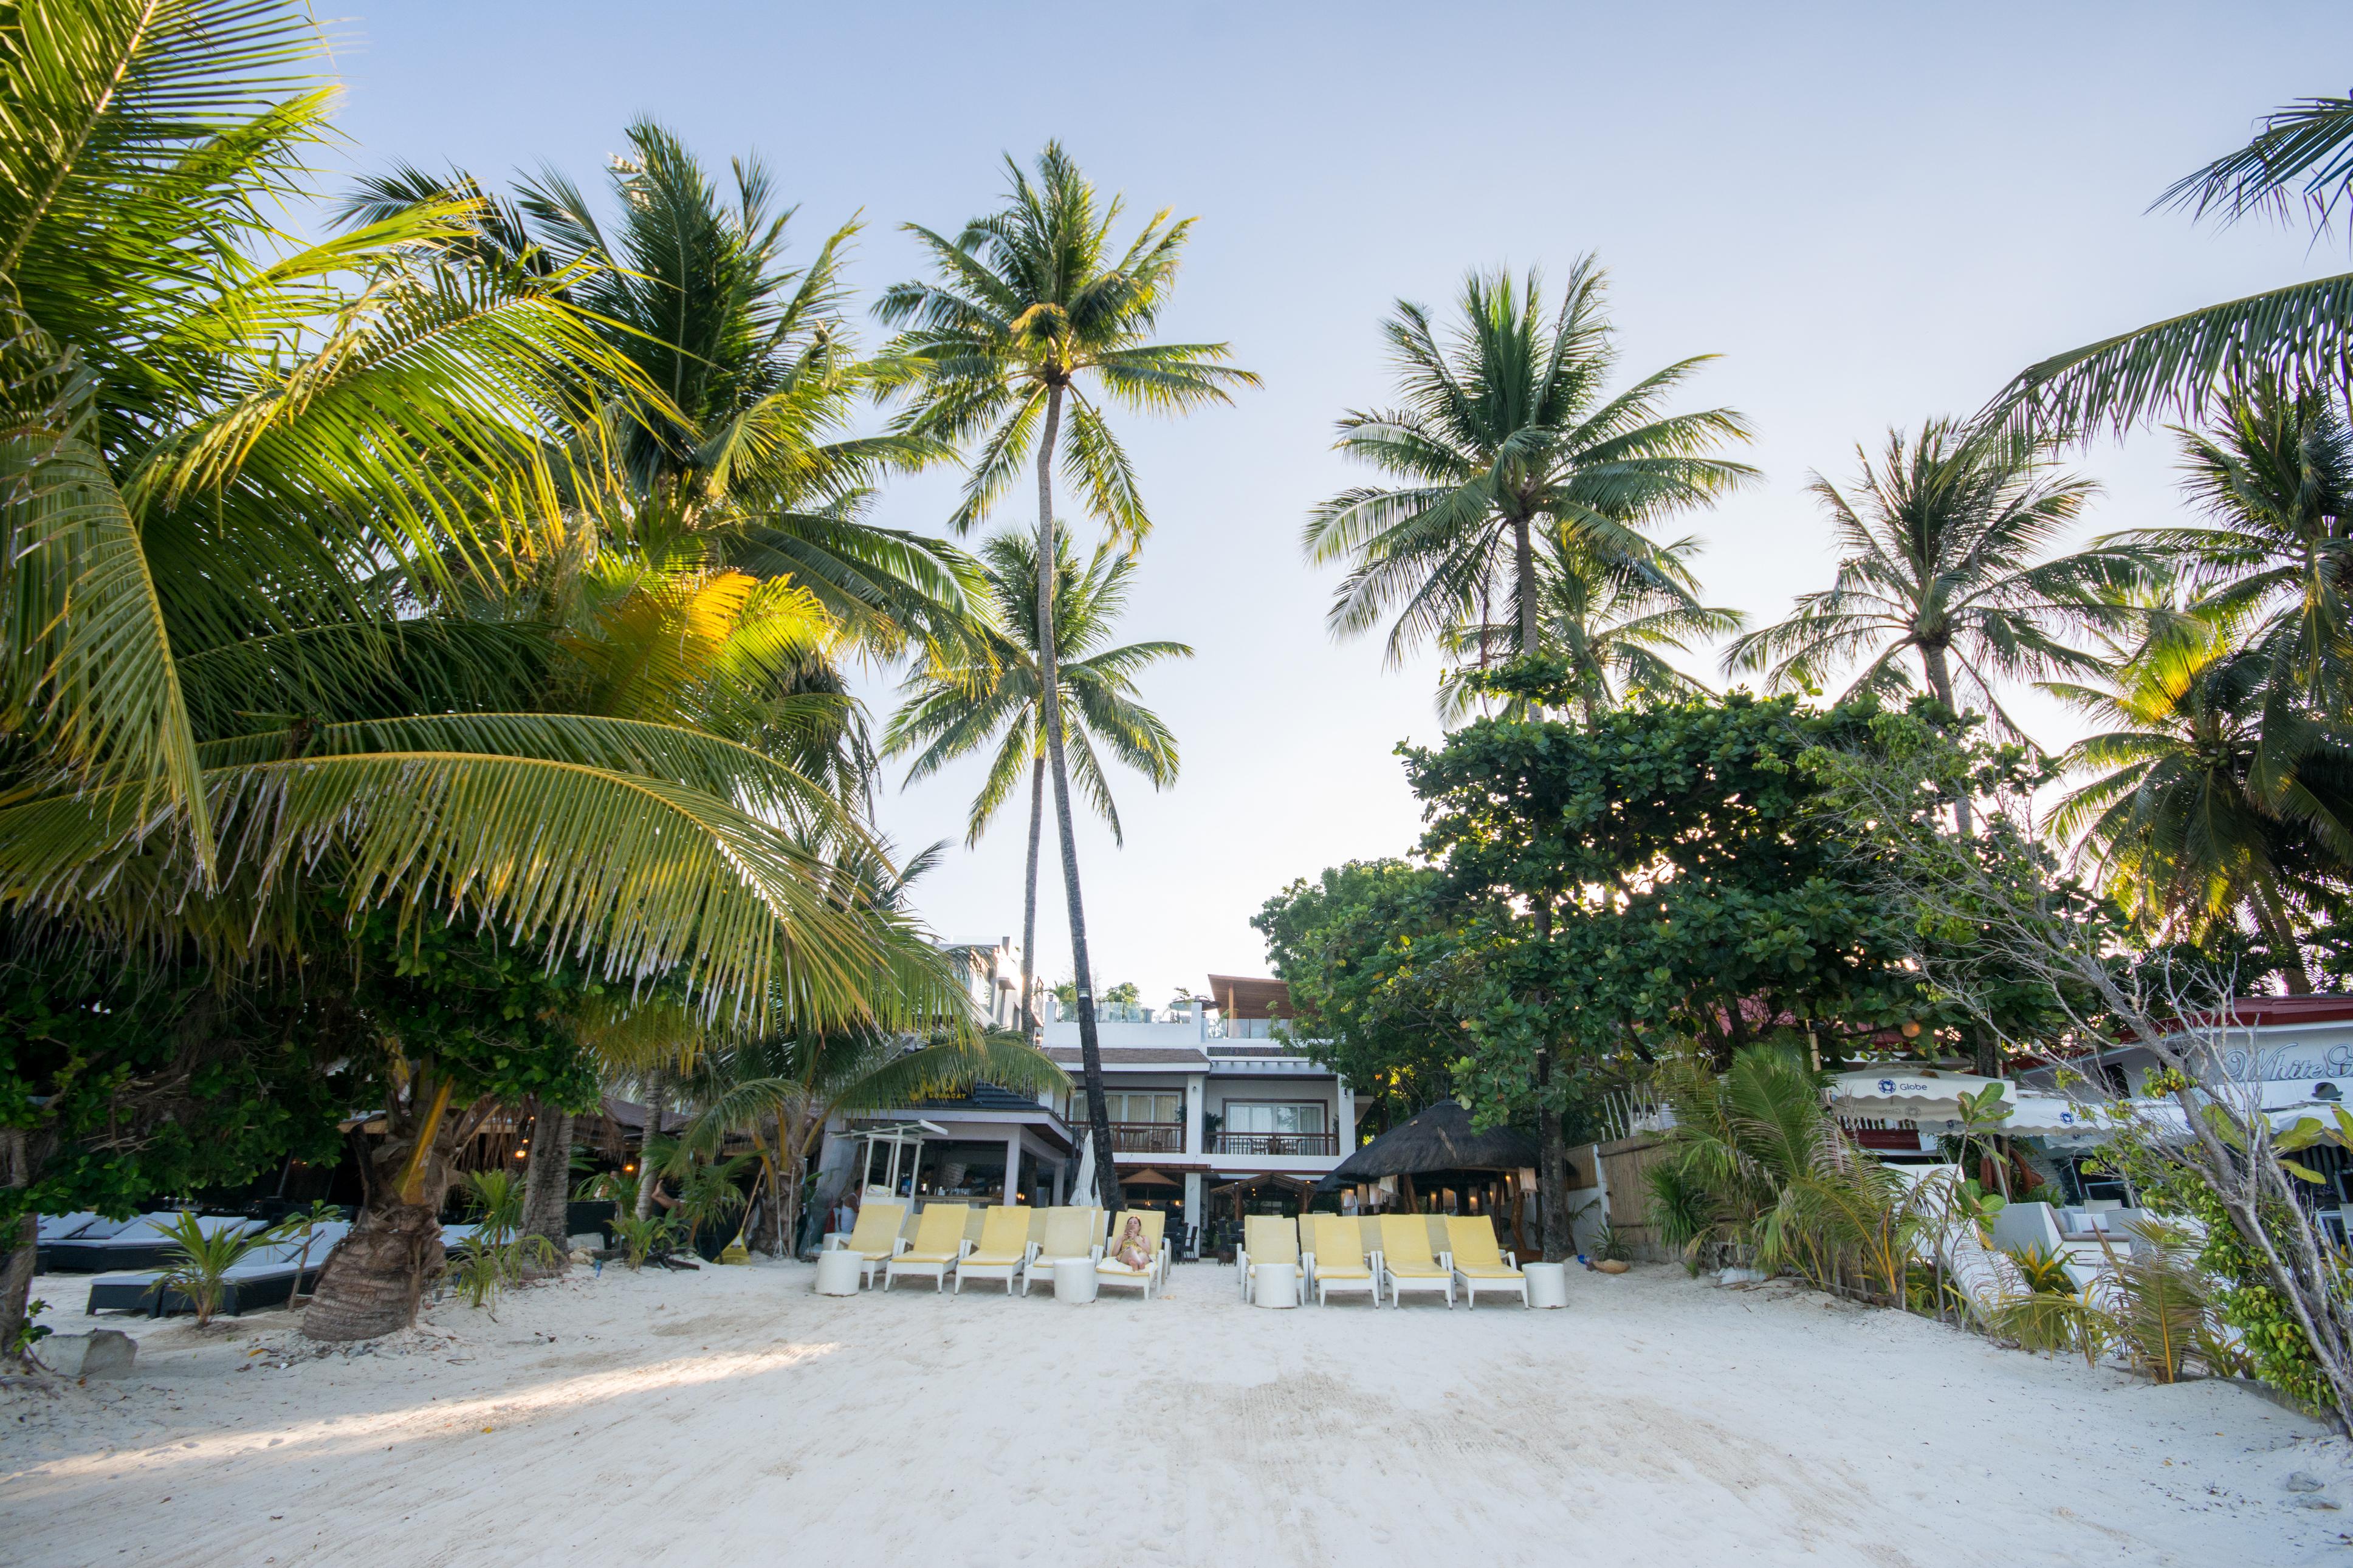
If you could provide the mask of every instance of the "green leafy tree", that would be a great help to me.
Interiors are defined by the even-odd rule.
[[[1729,408],[1667,415],[1661,405],[1709,356],[1683,360],[1611,395],[1604,389],[1617,361],[1603,305],[1607,276],[1589,256],[1574,265],[1557,313],[1545,318],[1540,275],[1470,274],[1461,287],[1458,321],[1443,334],[1426,307],[1401,300],[1384,329],[1398,372],[1398,407],[1351,412],[1340,421],[1339,449],[1396,482],[1349,489],[1314,509],[1303,537],[1308,559],[1348,567],[1328,616],[1335,631],[1356,635],[1393,617],[1387,650],[1393,663],[1418,647],[1470,635],[1479,664],[1542,647],[1546,568],[1564,582],[1582,572],[1650,568],[1657,590],[1675,584],[1644,530],[1678,511],[1710,503],[1755,472],[1713,453],[1749,435],[1745,419]]]
[[[992,619],[979,626],[965,657],[920,667],[902,687],[904,701],[885,732],[884,754],[916,753],[905,781],[909,784],[993,743],[990,768],[970,810],[965,844],[975,845],[1016,788],[1025,763],[1030,774],[1030,808],[1025,879],[1021,991],[1024,1028],[1036,1030],[1032,1002],[1039,873],[1047,765],[1039,651],[1038,560],[1033,538],[1007,532],[989,539],[981,550]],[[1119,844],[1124,841],[1100,750],[1141,773],[1158,790],[1174,785],[1179,764],[1177,742],[1160,719],[1136,700],[1135,677],[1156,660],[1192,656],[1187,645],[1164,640],[1105,647],[1127,598],[1135,567],[1134,558],[1100,548],[1082,572],[1064,539],[1058,539],[1055,630],[1060,645],[1054,663],[1062,686],[1067,748],[1075,782]]]
[[[1229,387],[1256,384],[1256,377],[1229,364],[1226,344],[1149,342],[1169,296],[1192,222],[1157,213],[1122,251],[1111,237],[1123,204],[1103,201],[1061,146],[1050,142],[1039,158],[1035,180],[1008,158],[1008,204],[967,224],[954,240],[917,225],[907,226],[930,258],[934,277],[892,286],[876,307],[884,321],[903,327],[890,352],[913,402],[899,426],[906,437],[976,446],[954,524],[961,531],[985,518],[1034,453],[1039,562],[1060,561],[1052,482],[1058,455],[1087,509],[1121,542],[1139,545],[1151,525],[1135,474],[1106,416],[1105,399],[1135,411],[1176,414],[1229,399]],[[1054,597],[1058,573],[1039,571],[1037,619],[1043,731],[1057,817],[1075,969],[1083,1074],[1099,1181],[1114,1201],[1117,1182],[1103,1090],[1071,806]]]

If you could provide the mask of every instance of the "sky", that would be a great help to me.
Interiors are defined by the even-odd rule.
[[[668,124],[712,165],[756,152],[796,216],[799,254],[853,216],[864,223],[849,276],[865,299],[921,268],[902,222],[947,229],[997,204],[1004,165],[1057,138],[1138,216],[1163,206],[1199,218],[1163,334],[1226,343],[1264,387],[1177,422],[1129,418],[1123,430],[1155,521],[1122,637],[1185,641],[1197,657],[1153,670],[1144,695],[1180,740],[1181,779],[1160,795],[1132,775],[1115,782],[1125,844],[1087,822],[1079,842],[1095,974],[1157,1003],[1216,973],[1267,972],[1250,915],[1291,881],[1346,859],[1407,853],[1420,826],[1394,748],[1437,742],[1433,661],[1388,668],[1378,637],[1335,642],[1324,622],[1336,573],[1303,563],[1298,534],[1311,505],[1363,478],[1331,448],[1335,417],[1389,396],[1379,323],[1398,298],[1445,306],[1469,268],[1544,268],[1556,281],[1588,251],[1609,268],[1624,375],[1715,353],[1680,405],[1736,407],[1753,423],[1759,482],[1681,526],[1704,541],[1706,597],[1770,621],[1833,569],[1810,475],[1843,479],[1892,426],[1975,409],[2027,363],[2180,310],[2345,268],[2339,244],[2262,224],[2222,229],[2147,207],[2173,179],[2242,142],[2262,111],[2301,96],[2345,91],[2353,65],[2353,8],[2339,4],[1847,5],[936,5],[363,4],[332,28],[350,169],[456,163],[494,182],[549,164],[592,184],[638,116]],[[1026,820],[1011,811],[970,851],[960,845],[979,763],[902,790],[894,770],[879,816],[901,848],[955,842],[917,900],[942,936],[965,942],[1019,932]],[[2159,431],[2070,454],[2105,489],[2083,532],[2178,521],[2171,445]],[[936,533],[953,503],[954,474],[893,482],[879,520]],[[1050,857],[1039,919],[1042,973],[1070,975],[1067,925]],[[2039,740],[2064,741],[2065,718],[2030,693],[2021,710]],[[878,727],[892,706],[895,671],[860,679]]]

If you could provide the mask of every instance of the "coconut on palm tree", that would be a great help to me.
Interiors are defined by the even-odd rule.
[[[2336,735],[2307,733],[2285,790],[2266,780],[2267,683],[2276,668],[2240,633],[2245,620],[2211,612],[2168,615],[2142,647],[2123,652],[2111,675],[2098,683],[2045,683],[2094,727],[2063,759],[2069,771],[2094,774],[2059,801],[2049,820],[2124,908],[2153,932],[2196,942],[2219,922],[2241,923],[2261,935],[2292,994],[2311,989],[2296,917],[2353,870],[2353,750]]]
[[[2062,630],[2102,619],[2103,606],[2085,590],[2099,571],[2082,559],[2042,560],[2097,490],[2094,482],[2057,473],[2045,449],[2024,440],[1997,436],[1974,438],[1949,420],[1934,419],[1914,438],[1892,430],[1879,464],[1858,449],[1861,475],[1852,493],[1817,474],[1810,486],[1829,516],[1839,567],[1831,587],[1801,595],[1791,617],[1736,638],[1723,657],[1725,671],[1761,670],[1772,689],[1820,687],[1840,669],[1860,666],[1848,689],[1899,696],[1915,689],[1915,680],[1948,710],[1983,711],[2005,732],[2018,733],[1996,691],[2002,679],[2096,670],[2099,660],[2059,640]]]
[[[1574,266],[1557,312],[1546,319],[1540,276],[1472,273],[1463,282],[1456,323],[1442,333],[1425,307],[1401,300],[1385,329],[1398,372],[1397,407],[1351,413],[1341,420],[1338,448],[1393,481],[1347,489],[1314,509],[1303,538],[1310,560],[1348,566],[1328,616],[1335,631],[1353,636],[1390,620],[1388,656],[1395,662],[1419,647],[1506,619],[1515,622],[1514,648],[1539,647],[1545,578],[1565,556],[1586,557],[1601,568],[1651,563],[1657,548],[1644,531],[1680,510],[1710,503],[1755,472],[1715,453],[1748,435],[1746,420],[1726,407],[1672,415],[1662,405],[1711,355],[1682,360],[1612,395],[1606,390],[1617,358],[1604,306],[1607,275],[1589,256]]]
[[[1705,687],[1667,660],[1668,652],[1688,654],[1694,640],[1734,636],[1746,619],[1737,609],[1703,605],[1688,561],[1698,550],[1697,541],[1686,538],[1657,546],[1640,560],[1605,560],[1575,549],[1547,551],[1539,560],[1540,595],[1535,651],[1559,659],[1573,688],[1569,707],[1580,720],[1630,700],[1668,700],[1704,694]],[[1482,623],[1449,631],[1441,644],[1448,655],[1467,660],[1448,669],[1440,679],[1438,710],[1449,724],[1466,721],[1485,699],[1473,678],[1500,649],[1517,658],[1523,628],[1516,618],[1500,625]]]
[[[1109,407],[1172,415],[1229,399],[1229,388],[1257,384],[1253,374],[1231,366],[1225,343],[1156,343],[1150,339],[1169,298],[1192,222],[1155,213],[1122,248],[1112,236],[1124,210],[1120,198],[1104,201],[1058,142],[1039,154],[1034,178],[1008,158],[1008,205],[968,223],[954,240],[919,225],[907,226],[930,259],[933,277],[892,286],[876,306],[881,320],[902,328],[889,352],[900,386],[913,399],[898,427],[907,437],[974,447],[954,527],[965,531],[994,510],[1027,461],[1034,462],[1039,561],[1059,561],[1053,482],[1058,462],[1085,509],[1119,543],[1139,545],[1152,525],[1133,466],[1110,425]],[[1059,833],[1078,993],[1082,1068],[1098,1178],[1110,1200],[1117,1189],[1096,1026],[1065,741],[1053,572],[1039,572],[1037,616],[1043,730]]]
[[[1025,1032],[1037,1028],[1032,1000],[1038,884],[1047,763],[1040,694],[1036,541],[1018,531],[992,537],[980,550],[993,623],[979,626],[966,658],[918,668],[902,687],[906,700],[885,731],[884,754],[917,753],[905,779],[910,785],[962,756],[994,746],[989,769],[969,811],[966,845],[976,844],[1029,772],[1030,802],[1025,880],[1021,1005]],[[1135,677],[1159,659],[1192,657],[1190,647],[1168,640],[1105,647],[1127,598],[1135,566],[1133,556],[1100,547],[1082,572],[1065,536],[1057,536],[1056,666],[1065,708],[1066,742],[1075,783],[1119,844],[1124,837],[1103,753],[1141,773],[1158,790],[1174,784],[1178,767],[1177,742],[1159,718],[1136,701]]]

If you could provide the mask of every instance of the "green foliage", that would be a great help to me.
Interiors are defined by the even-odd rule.
[[[1614,1226],[1605,1223],[1596,1233],[1593,1239],[1591,1256],[1598,1261],[1630,1260],[1631,1249],[1630,1244]]]
[[[280,1239],[280,1231],[222,1228],[207,1234],[194,1213],[180,1213],[158,1232],[172,1247],[172,1257],[159,1278],[158,1289],[176,1290],[187,1297],[195,1308],[197,1328],[206,1328],[227,1290],[227,1273],[243,1261],[255,1247]]]
[[[622,1211],[609,1223],[623,1253],[626,1266],[633,1271],[641,1268],[649,1255],[667,1253],[679,1240],[678,1226],[670,1215],[658,1213],[642,1217]]]
[[[2030,1290],[2037,1292],[2072,1292],[2075,1288],[2065,1268],[2069,1259],[2064,1253],[2033,1247],[2010,1249],[2007,1255],[2018,1268],[2021,1280]]]

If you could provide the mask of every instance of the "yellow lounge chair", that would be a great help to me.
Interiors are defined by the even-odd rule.
[[[1253,1300],[1257,1268],[1268,1265],[1287,1265],[1296,1269],[1303,1269],[1302,1254],[1297,1228],[1288,1217],[1244,1216],[1244,1237],[1237,1257],[1243,1301]]]
[[[1419,1215],[1381,1215],[1382,1247],[1381,1273],[1393,1304],[1401,1306],[1404,1290],[1436,1290],[1443,1293],[1450,1310],[1453,1303],[1453,1274],[1450,1264],[1432,1256],[1425,1217]]]
[[[935,1279],[935,1290],[944,1289],[945,1276],[971,1247],[962,1237],[968,1215],[965,1205],[960,1204],[932,1204],[918,1215],[913,1243],[887,1261],[883,1289],[887,1291],[900,1272],[930,1276]]]
[[[849,1250],[860,1254],[860,1289],[871,1284],[872,1272],[902,1247],[900,1232],[906,1206],[896,1202],[867,1201],[860,1209],[851,1233],[832,1232],[825,1237],[826,1250]]]
[[[1168,1251],[1163,1237],[1166,1217],[1159,1210],[1124,1211],[1113,1220],[1097,1263],[1098,1287],[1137,1285],[1148,1301],[1155,1289],[1164,1285]],[[1120,1262],[1111,1252],[1117,1247],[1131,1215],[1141,1219],[1147,1262],[1140,1270]]]
[[[1493,1225],[1486,1217],[1474,1216],[1450,1216],[1448,1223],[1452,1272],[1465,1291],[1466,1304],[1475,1309],[1476,1290],[1483,1284],[1490,1289],[1517,1290],[1525,1308],[1530,1306],[1526,1276],[1516,1266],[1515,1255],[1500,1251]]]
[[[1058,1206],[1037,1211],[1044,1215],[1042,1239],[1032,1244],[1022,1271],[1022,1294],[1027,1297],[1032,1285],[1041,1279],[1051,1286],[1054,1264],[1059,1260],[1100,1259],[1101,1209],[1092,1206]]]
[[[1016,1273],[1027,1263],[1029,1254],[1029,1236],[1030,1211],[1027,1206],[992,1205],[985,1211],[980,1236],[956,1267],[955,1294],[967,1279],[1002,1279],[1008,1298],[1013,1292]]]
[[[1354,1218],[1330,1215],[1302,1216],[1302,1226],[1312,1226],[1315,1243],[1312,1252],[1312,1275],[1318,1304],[1327,1305],[1331,1290],[1366,1289],[1376,1307],[1379,1300],[1377,1276],[1368,1262],[1363,1244],[1362,1230]]]

